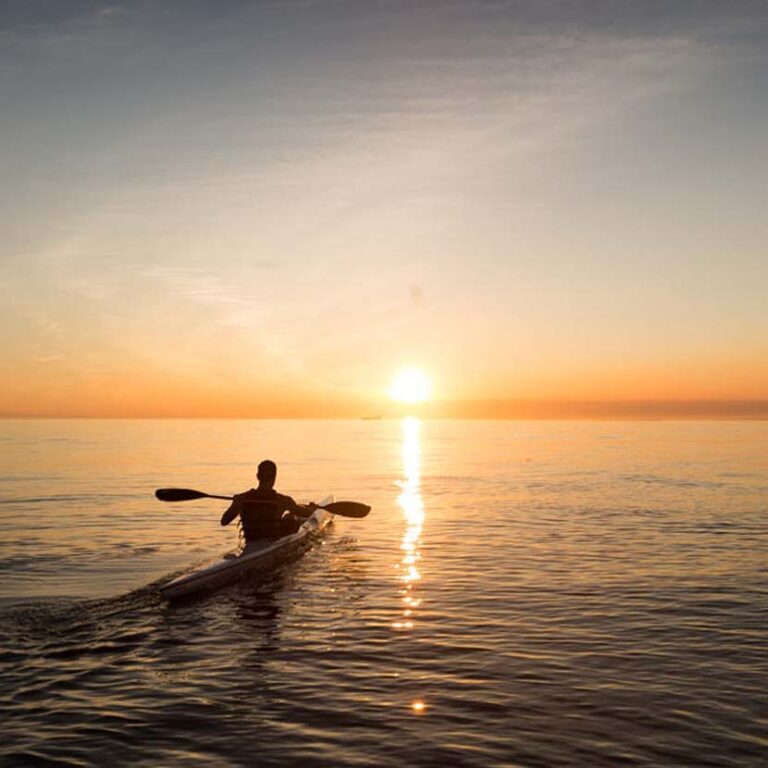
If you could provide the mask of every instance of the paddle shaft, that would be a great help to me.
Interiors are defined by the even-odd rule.
[[[229,496],[209,494],[191,489],[167,488],[156,490],[155,495],[159,500],[167,502],[175,502],[188,501],[203,498],[212,498],[232,501],[235,497]],[[323,508],[337,515],[354,518],[361,518],[367,516],[370,511],[370,506],[358,502],[343,501],[331,503],[322,507],[313,503],[308,507],[308,514],[314,509]]]

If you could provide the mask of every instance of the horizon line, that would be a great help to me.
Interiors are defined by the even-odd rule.
[[[203,413],[121,412],[84,413],[7,412],[0,414],[2,420],[84,419],[147,420],[366,420],[395,419],[410,415],[431,420],[488,420],[497,421],[518,420],[523,421],[546,420],[692,420],[696,419],[757,421],[768,420],[768,399],[690,400],[509,400],[487,399],[489,400],[439,401],[407,407],[389,403],[379,408],[367,407],[358,402],[356,409],[328,408],[307,409],[303,408],[287,409],[270,413]]]

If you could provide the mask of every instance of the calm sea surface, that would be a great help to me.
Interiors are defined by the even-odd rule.
[[[255,421],[0,421],[0,765],[27,766],[746,766],[768,766],[768,422],[427,422],[386,420],[345,422]],[[167,605],[156,592],[159,583],[236,545],[237,531],[217,524],[225,503],[209,500],[170,505],[154,500],[155,487],[178,486],[225,494],[251,487],[256,463],[267,456],[279,462],[278,489],[304,501],[328,494],[373,505],[367,520],[338,519],[320,544],[268,577],[244,582],[183,605]]]

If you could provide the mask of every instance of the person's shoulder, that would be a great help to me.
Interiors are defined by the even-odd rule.
[[[290,496],[280,493],[276,493],[277,499],[282,503],[290,505],[295,505],[296,503],[294,499]]]

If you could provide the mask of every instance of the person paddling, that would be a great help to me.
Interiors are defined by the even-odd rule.
[[[266,538],[273,538],[295,533],[301,524],[317,507],[314,503],[304,506],[297,504],[293,498],[274,491],[277,469],[276,464],[270,460],[264,460],[258,466],[257,475],[258,487],[235,495],[231,504],[221,517],[221,525],[226,526],[239,517],[241,521],[243,533],[246,544]]]

